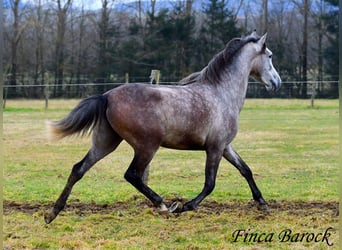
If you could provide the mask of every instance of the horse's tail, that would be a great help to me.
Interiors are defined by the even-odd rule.
[[[84,135],[91,132],[96,125],[101,122],[102,119],[106,119],[106,114],[105,114],[107,107],[107,97],[103,95],[95,95],[97,96],[92,96],[83,100],[64,118],[58,121],[54,122],[49,122],[47,123],[50,134],[50,139],[58,139],[75,134],[78,135]]]

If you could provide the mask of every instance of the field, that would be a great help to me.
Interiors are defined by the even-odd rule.
[[[309,107],[309,100],[247,99],[239,121],[239,133],[233,144],[235,148],[252,169],[256,181],[271,209],[269,213],[258,211],[251,200],[251,194],[246,182],[234,167],[224,160],[221,161],[215,190],[196,210],[178,215],[160,215],[149,201],[124,180],[123,175],[132,158],[133,152],[125,142],[117,150],[98,163],[74,188],[66,208],[51,224],[45,225],[43,218],[44,212],[49,209],[62,190],[73,164],[82,159],[90,145],[90,137],[65,139],[53,142],[46,141],[45,121],[62,118],[79,100],[50,100],[49,109],[45,110],[43,101],[9,100],[3,114],[4,170],[3,196],[4,200],[3,231],[4,249],[328,249],[338,249],[339,242],[338,231],[338,181],[339,177],[338,154],[339,115],[338,100],[316,100],[314,108]],[[151,163],[149,185],[170,204],[174,199],[191,199],[201,191],[203,183],[205,154],[201,152],[178,151],[161,148]]]

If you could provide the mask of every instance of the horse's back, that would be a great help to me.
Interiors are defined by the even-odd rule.
[[[106,94],[108,99],[107,118],[115,131],[132,145],[139,141],[146,141],[170,148],[185,149],[191,148],[196,149],[204,147],[205,142],[208,131],[210,119],[210,110],[202,96],[193,92],[190,88],[183,86],[160,86],[137,84],[128,84],[112,90]]]

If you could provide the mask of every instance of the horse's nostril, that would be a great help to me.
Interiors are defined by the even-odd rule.
[[[277,89],[277,86],[275,82],[273,80],[272,83],[272,89],[275,90]]]

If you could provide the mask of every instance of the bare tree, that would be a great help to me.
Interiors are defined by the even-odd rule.
[[[84,53],[83,46],[84,48],[85,27],[85,14],[83,6],[82,7],[81,14],[79,19],[78,30],[79,28],[78,45],[78,52],[77,57],[78,59],[76,71],[77,84],[81,84],[81,76],[82,66],[84,65],[83,61]]]
[[[64,4],[63,5],[62,0],[57,0],[57,33],[55,49],[55,83],[56,87],[54,89],[54,96],[57,96],[61,94],[64,75],[64,63],[65,57],[64,53],[65,45],[65,35],[66,29],[67,15],[68,11],[72,4],[72,0],[66,0]]]
[[[53,72],[49,78],[57,84],[58,88],[52,89],[54,96],[61,96],[65,86],[70,92],[70,96],[75,96],[75,90],[81,97],[88,91],[103,92],[103,86],[82,88],[73,87],[67,83],[83,83],[82,79],[86,78],[99,82],[112,79],[120,79],[126,72],[130,72],[130,79],[134,81],[143,76],[153,67],[160,67],[163,71],[164,79],[173,80],[184,74],[196,70],[207,62],[207,58],[214,54],[206,48],[211,41],[209,36],[214,28],[202,29],[202,25],[210,23],[205,19],[207,14],[205,8],[199,8],[194,0],[173,1],[167,9],[160,9],[156,0],[141,1],[137,0],[136,4],[124,3],[127,8],[118,10],[114,6],[115,0],[101,0],[102,9],[88,10],[71,0],[6,0],[4,4],[4,39],[3,48],[6,77],[6,85],[14,85],[9,89],[8,96],[41,96],[42,91],[38,93],[29,88],[18,88],[25,83],[44,84],[44,72],[49,71]],[[245,30],[231,32],[233,37],[257,29],[259,33],[268,31],[270,45],[275,55],[274,62],[281,73],[284,80],[292,83],[286,88],[288,96],[305,97],[308,92],[307,79],[321,79],[336,76],[337,61],[336,57],[338,45],[336,26],[336,0],[252,0],[248,1],[238,0],[226,8],[235,16],[238,14],[239,24]],[[228,38],[227,32],[229,25],[219,23],[216,37],[223,38],[225,43]],[[324,97],[326,89],[337,92],[325,84],[319,84],[318,89]],[[215,0],[217,6],[233,2],[228,0]],[[186,32],[191,25],[195,32],[190,32],[193,39],[190,39]],[[216,14],[212,19],[219,22],[220,15]],[[246,17],[241,19],[241,5]],[[262,92],[255,92],[257,96],[262,96]],[[213,49],[222,46],[213,44]],[[193,53],[195,57],[187,56]],[[68,82],[64,81],[68,75]]]
[[[45,26],[47,22],[47,20],[48,12],[44,12],[43,7],[42,1],[41,0],[37,0],[36,3],[36,7],[32,12],[31,18],[35,35],[35,42],[34,65],[34,72],[33,76],[34,84],[40,84],[44,84],[45,69],[44,56],[45,52],[44,43],[44,36],[46,35]],[[39,77],[41,78],[41,82],[39,83]]]
[[[263,8],[262,25],[262,33],[266,33],[268,29],[268,0],[263,0]]]
[[[98,58],[98,78],[97,82],[102,83],[105,81],[109,74],[108,69],[109,69],[111,57],[109,51],[111,41],[110,41],[112,34],[112,26],[110,20],[111,8],[115,0],[102,0],[101,16],[100,20],[98,24],[99,32]],[[96,88],[100,92],[104,92],[104,87],[100,85]]]
[[[323,50],[324,22],[323,18],[325,14],[325,7],[324,2],[323,0],[319,0],[317,4],[319,5],[317,7],[318,11],[314,16],[315,20],[315,24],[317,29],[318,36],[317,37],[317,60],[318,66],[317,79],[319,83],[318,84],[317,89],[319,93],[322,88],[323,72]]]
[[[156,12],[155,8],[156,4],[156,0],[151,0],[151,13],[150,15],[151,23],[155,22],[154,21],[154,19]]]
[[[304,19],[303,30],[303,49],[302,47],[303,53],[303,71],[302,78],[303,82],[302,87],[302,96],[304,99],[307,95],[307,75],[308,67],[307,69],[308,59],[307,57],[308,53],[308,24],[309,4],[309,0],[302,0],[304,1],[303,6],[303,15]]]
[[[307,97],[307,93],[308,65],[308,37],[309,33],[308,26],[308,21],[310,9],[310,4],[311,6],[310,0],[293,0],[293,3],[299,8],[300,12],[303,17],[303,22],[302,35],[303,33],[301,48],[301,82],[302,80],[301,89],[301,97],[303,98]]]
[[[21,24],[20,21],[21,16],[21,12],[24,11],[25,7],[20,7],[18,6],[22,5],[21,0],[10,0],[10,4],[13,17],[12,29],[10,34],[7,34],[10,40],[11,55],[10,58],[11,63],[10,68],[10,85],[15,86],[17,85],[18,62],[18,49],[19,43],[22,37],[23,32],[25,28],[25,25]],[[15,93],[16,92],[16,88],[12,88],[13,93]]]

